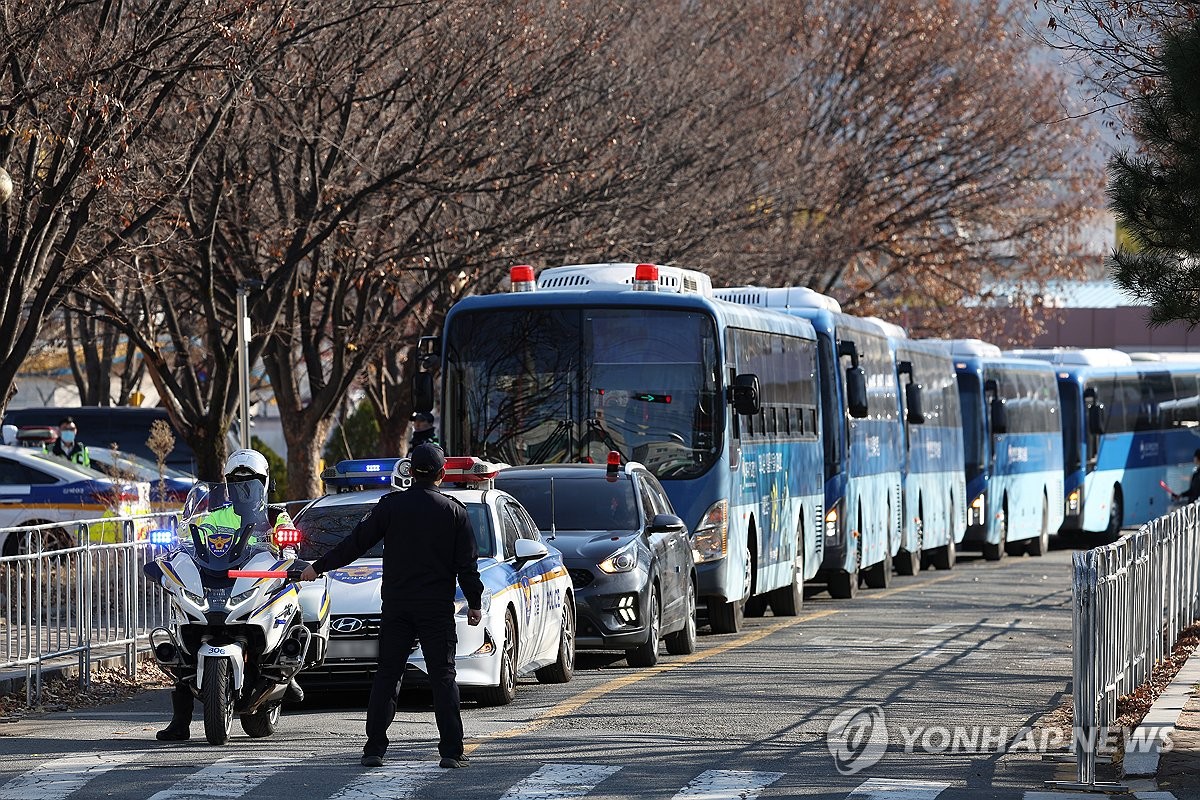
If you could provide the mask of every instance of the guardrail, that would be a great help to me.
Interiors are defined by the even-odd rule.
[[[166,596],[142,576],[142,566],[153,557],[153,545],[137,539],[136,531],[154,525],[159,515],[142,515],[4,529],[23,538],[20,554],[0,557],[0,670],[25,669],[26,704],[40,702],[43,667],[50,660],[77,657],[81,687],[88,685],[93,661],[103,655],[123,654],[124,667],[130,676],[135,675],[138,649],[145,649],[148,631],[165,623],[170,612]],[[43,551],[39,545],[42,537],[65,530],[73,532],[74,546]]]
[[[1120,784],[1097,782],[1096,766],[1099,749],[1107,740],[1110,726],[1116,721],[1117,700],[1148,681],[1155,665],[1171,652],[1180,632],[1195,621],[1200,607],[1200,505],[1189,505],[1148,523],[1112,544],[1073,554],[1073,673],[1074,743],[1077,783],[1052,782],[1064,788],[1091,789],[1117,788]]]

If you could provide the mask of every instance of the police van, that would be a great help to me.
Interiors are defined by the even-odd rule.
[[[456,657],[457,683],[467,693],[486,705],[504,705],[514,700],[517,678],[531,674],[544,684],[570,681],[575,661],[575,612],[572,586],[560,552],[544,540],[528,512],[510,495],[493,487],[493,479],[502,466],[471,457],[447,457],[442,491],[464,503],[475,535],[483,584],[482,621],[477,627],[467,625],[467,603],[460,588],[456,595],[457,652]],[[383,564],[383,541],[350,565],[331,572],[331,639],[323,667],[300,674],[301,683],[351,687],[369,685],[377,668]],[[408,486],[408,459],[344,460],[323,473],[327,494],[301,509],[294,522],[303,535],[299,556],[312,562],[346,537],[383,495]],[[411,654],[404,680],[428,678],[420,647]]]

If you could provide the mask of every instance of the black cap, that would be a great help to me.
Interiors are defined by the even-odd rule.
[[[413,475],[418,478],[434,478],[445,465],[445,458],[442,449],[435,444],[427,443],[415,447],[409,455]]]
[[[411,421],[423,421],[432,424],[434,421],[434,417],[430,412],[416,411],[411,414]]]

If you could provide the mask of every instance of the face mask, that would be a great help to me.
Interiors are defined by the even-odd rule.
[[[75,439],[75,431],[63,431],[60,433],[60,437],[63,443],[69,445],[73,443]]]

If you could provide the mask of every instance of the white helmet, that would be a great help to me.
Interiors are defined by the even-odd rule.
[[[267,488],[269,479],[269,465],[264,455],[255,450],[249,449],[240,449],[231,454],[225,464],[223,472],[228,481],[240,481],[258,478]]]

